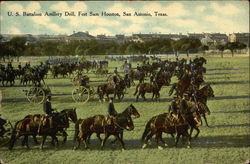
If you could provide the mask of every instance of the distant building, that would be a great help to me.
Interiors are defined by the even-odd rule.
[[[229,42],[240,42],[246,44],[249,48],[249,42],[250,38],[249,40],[250,33],[232,33],[234,34],[230,34],[229,37]]]
[[[88,40],[96,38],[95,37],[91,35],[86,31],[87,32],[80,32],[74,33],[71,35],[66,37],[65,39],[68,41],[75,40],[80,40],[78,41],[83,40]]]
[[[187,38],[187,35],[177,34],[173,34],[169,33],[171,34],[133,34],[132,37],[133,41],[143,42],[145,40],[156,38],[166,39],[170,39],[177,40],[183,38]]]
[[[195,38],[200,40],[204,38],[205,38],[205,37],[204,33],[188,33],[188,37],[191,38]]]
[[[173,34],[169,33],[171,34],[159,34],[159,37],[165,39],[170,39],[177,40],[183,38],[187,38],[188,36],[187,35],[177,34]]]
[[[125,39],[125,35],[115,35],[116,39],[119,40],[124,40]]]
[[[228,41],[228,36],[226,34],[218,33],[205,33],[205,37],[208,38],[212,39],[213,40],[215,45],[218,44],[226,44]]]

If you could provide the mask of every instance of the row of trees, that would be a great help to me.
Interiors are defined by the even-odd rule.
[[[199,39],[191,38],[182,38],[178,40],[166,39],[149,39],[143,42],[127,41],[128,42],[119,43],[114,41],[110,42],[111,41],[106,42],[102,40],[96,40],[96,39],[81,41],[73,40],[75,41],[65,41],[59,40],[55,41],[43,40],[38,41],[27,44],[26,38],[22,37],[13,37],[10,41],[6,42],[1,41],[0,46],[0,57],[9,56],[43,56],[80,55],[110,55],[117,54],[121,55],[128,54],[167,54],[174,53],[177,58],[180,53],[186,53],[188,57],[190,52],[194,53],[195,52],[202,51],[204,52],[210,49],[207,45],[202,45]],[[223,53],[224,49],[229,49],[233,54],[236,49],[242,49],[247,48],[245,44],[237,42],[232,43],[228,43],[225,45],[218,45],[215,47]]]

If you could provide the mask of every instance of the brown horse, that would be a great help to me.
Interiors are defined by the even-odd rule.
[[[104,146],[106,141],[110,135],[114,135],[115,136],[117,140],[119,140],[124,150],[123,134],[123,130],[133,130],[134,127],[133,122],[131,116],[133,115],[136,117],[140,117],[140,115],[135,107],[131,104],[130,106],[126,108],[123,112],[114,117],[110,116],[98,115],[82,120],[78,120],[78,121],[75,126],[75,139],[77,142],[75,147],[73,148],[75,149],[79,148],[81,141],[83,141],[85,145],[85,148],[88,148],[88,140],[93,133],[96,133],[98,138],[102,142],[101,147],[102,149]],[[100,137],[101,132],[102,133],[106,134],[104,139],[103,141]]]
[[[153,94],[152,97],[152,101],[155,97],[155,100],[159,100],[160,96],[160,91],[163,85],[165,85],[167,81],[164,79],[155,79],[155,82],[151,83],[140,83],[136,86],[136,90],[134,94],[135,97],[136,95],[136,101],[138,101],[140,95],[144,100],[145,102],[146,100],[145,94],[147,93],[151,93]]]
[[[204,119],[207,126],[208,126],[207,120],[206,117],[207,113],[209,116],[210,112],[210,111],[208,107],[207,106],[207,99],[211,97],[214,97],[214,92],[212,88],[208,83],[207,85],[197,91],[197,93],[195,93],[194,100],[197,103],[198,107],[198,111],[197,111]]]
[[[177,95],[182,97],[183,93],[190,87],[191,83],[191,77],[190,75],[186,73],[186,74],[183,75],[181,79],[180,79],[178,83],[174,83],[172,86],[172,87],[169,92],[169,96],[171,96],[174,90],[176,91],[176,95]]]
[[[23,144],[25,144],[29,149],[28,140],[28,136],[30,135],[34,136],[38,135],[43,136],[43,139],[40,148],[41,150],[48,135],[52,137],[52,141],[56,141],[58,146],[58,140],[56,136],[59,131],[63,131],[65,132],[64,141],[66,141],[67,133],[63,130],[69,127],[69,117],[73,122],[77,122],[77,117],[75,109],[66,109],[58,113],[57,119],[53,119],[52,123],[52,127],[51,128],[50,120],[50,116],[40,115],[31,115],[27,116],[23,119],[17,122],[16,123],[14,127],[10,141],[9,150],[13,149],[15,142],[19,137],[24,136],[24,139]]]
[[[110,94],[114,94],[114,99],[117,96],[119,100],[123,99],[125,90],[126,88],[126,83],[122,78],[121,80],[116,83],[117,84],[108,83],[99,85],[97,89],[97,93],[99,96],[99,100],[102,101],[104,97],[105,94],[108,99]]]
[[[171,114],[167,113],[163,113],[165,114],[162,114],[152,117],[147,123],[141,140],[143,145],[142,146],[143,149],[147,147],[148,142],[149,138],[150,140],[155,134],[156,136],[157,145],[159,149],[164,149],[159,145],[159,141],[161,141],[166,146],[167,144],[163,141],[162,136],[162,132],[167,133],[172,135],[177,134],[176,138],[175,139],[175,146],[177,146],[180,136],[182,136],[187,137],[188,141],[188,148],[190,145],[190,138],[188,133],[189,125],[185,120],[183,117],[180,117],[174,121],[168,116]]]

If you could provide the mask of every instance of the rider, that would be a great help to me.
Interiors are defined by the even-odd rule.
[[[114,74],[112,78],[112,81],[114,89],[117,89],[118,81],[119,83],[119,77],[120,79],[117,69],[117,67],[115,67]]]
[[[51,102],[51,96],[47,96],[46,102],[44,102],[43,107],[43,109],[46,114],[46,116],[49,116],[50,126],[51,129],[53,127],[53,123],[52,125],[55,116],[54,112],[53,114],[54,109],[52,109]]]
[[[108,110],[108,114],[111,116],[116,116],[117,114],[117,113],[114,106],[113,102],[113,98],[110,98],[109,101]]]
[[[154,75],[151,75],[150,78],[150,83],[154,83]]]
[[[129,74],[125,74],[124,79],[125,82],[127,87],[130,88],[131,85],[129,77]]]
[[[171,103],[169,107],[169,111],[170,115],[171,116],[177,119],[179,114],[178,107],[178,100],[179,102],[178,97],[174,97],[174,98],[171,102]]]
[[[188,104],[189,100],[188,94],[184,93],[182,99],[180,103],[180,110],[182,113],[183,115],[183,112],[187,112],[188,108],[189,108]]]

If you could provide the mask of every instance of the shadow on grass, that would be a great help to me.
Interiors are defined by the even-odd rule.
[[[246,124],[239,124],[225,125],[217,125],[209,126],[209,128],[231,128],[244,127],[250,127],[250,124],[248,123],[244,123]]]
[[[250,110],[241,110],[237,111],[231,110],[228,110],[224,111],[216,111],[211,113],[224,113],[222,114],[227,113],[250,113]]]
[[[221,70],[244,70],[249,68],[243,67],[241,68],[211,68],[207,69],[208,71]]]
[[[206,148],[204,149],[211,148],[246,148],[250,147],[249,139],[250,135],[234,135],[236,136],[228,135],[222,135],[218,136],[200,136],[196,139],[192,139],[191,144],[191,148]],[[83,144],[82,142],[80,148],[76,150],[79,151],[91,151],[95,150],[102,151],[112,151],[119,150],[119,151],[122,149],[121,144],[117,142],[113,144],[110,142],[114,140],[114,137],[111,136],[107,141],[103,150],[100,149],[101,142],[95,137],[93,135],[89,145],[89,149],[85,149]],[[64,144],[62,144],[59,139],[60,144],[57,148],[51,145],[50,143],[50,139],[48,139],[44,146],[44,149],[40,151],[53,150],[58,150],[56,151],[65,150],[73,150],[75,144],[74,144],[73,140],[69,140]],[[123,140],[125,144],[125,148],[128,150],[133,149],[133,150],[140,149],[142,145],[139,138],[138,139],[126,140],[126,138]],[[20,146],[20,140],[17,144],[16,142],[14,149],[11,151],[17,151],[21,150],[25,151],[29,150],[39,150],[39,145],[35,145],[31,140],[30,143],[30,149],[28,149],[25,147]],[[164,141],[168,144],[168,148],[167,146],[166,149],[171,148],[175,148],[174,143],[174,138],[173,138],[168,134],[163,133],[163,137]],[[157,147],[154,137],[153,138],[149,143],[147,147],[147,149],[156,149]],[[183,144],[181,138],[180,140],[177,147],[178,148],[186,148],[186,144]],[[7,152],[7,147],[2,147],[0,150],[6,150]],[[39,141],[40,143],[40,139],[39,137]]]
[[[52,101],[56,103],[56,102],[73,103],[74,103],[74,100],[73,100],[71,95],[69,94],[52,94]],[[249,96],[248,95],[245,95],[241,96],[222,96],[211,98],[208,100],[223,100],[228,99],[226,100],[235,99],[242,99],[249,98]],[[155,102],[170,102],[172,99],[172,97],[166,98],[160,98],[159,101],[152,100],[152,99],[148,97],[152,96],[149,93],[145,102],[142,98],[139,98],[138,102],[150,103]],[[29,101],[25,98],[10,98],[6,99],[3,99],[2,102],[27,102]],[[115,100],[115,103],[123,102],[127,102],[136,103],[136,101],[135,97],[126,98],[126,97],[120,101],[119,100]],[[91,98],[87,101],[95,102],[99,102],[99,99],[97,95],[94,95],[94,98]]]

